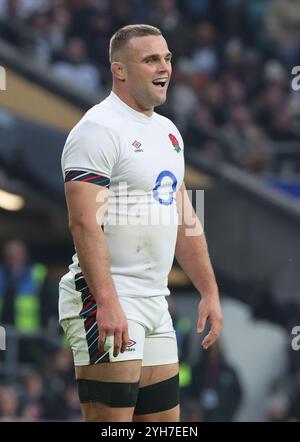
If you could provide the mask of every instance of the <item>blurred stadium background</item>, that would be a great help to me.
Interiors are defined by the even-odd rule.
[[[187,165],[185,178],[188,189],[205,189],[205,227],[211,255],[221,292],[225,320],[222,338],[219,346],[204,354],[200,351],[200,336],[195,334],[197,295],[187,279],[175,263],[170,278],[172,296],[170,303],[178,338],[181,361],[180,374],[183,421],[275,421],[300,420],[300,353],[292,344],[293,328],[300,325],[299,269],[300,257],[300,93],[292,69],[300,63],[300,1],[294,0],[0,0],[0,62],[2,69],[0,100],[0,243],[2,254],[0,277],[0,324],[6,327],[6,351],[0,351],[0,421],[81,420],[71,356],[57,323],[57,282],[68,266],[74,248],[68,229],[60,165],[60,156],[67,133],[88,108],[108,94],[111,86],[108,59],[108,40],[116,29],[129,23],[149,23],[161,28],[174,55],[174,72],[168,100],[158,111],[174,120],[185,138]],[[25,322],[26,306],[20,307],[18,322],[4,306],[6,296],[18,297],[18,291],[35,292],[43,306],[37,316]],[[30,265],[35,286],[19,287],[18,276],[12,269]]]

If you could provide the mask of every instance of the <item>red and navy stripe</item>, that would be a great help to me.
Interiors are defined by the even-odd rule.
[[[90,360],[90,364],[95,364],[105,362],[109,362],[109,355],[107,354],[102,358],[103,353],[100,353],[98,349],[98,344],[99,332],[97,324],[96,317],[97,306],[94,297],[90,291],[87,284],[82,272],[75,274],[75,286],[77,291],[81,292],[82,308],[79,314],[80,317],[84,318],[84,324],[86,335],[87,344],[89,353]]]
[[[77,170],[72,170],[67,172],[66,171],[65,182],[74,181],[78,181],[87,182],[95,184],[106,187],[109,187],[110,181],[110,179],[104,176],[89,172]]]

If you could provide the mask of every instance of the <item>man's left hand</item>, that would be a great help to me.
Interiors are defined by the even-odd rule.
[[[209,332],[205,337],[202,342],[202,347],[206,350],[212,345],[213,345],[220,335],[223,321],[222,311],[218,295],[213,295],[210,297],[203,297],[199,303],[198,308],[198,317],[197,332],[200,333],[204,330],[207,319],[211,323],[211,328]]]

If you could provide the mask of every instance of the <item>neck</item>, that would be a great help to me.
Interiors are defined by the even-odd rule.
[[[148,109],[144,109],[136,100],[125,91],[121,91],[120,88],[116,87],[116,85],[113,85],[112,90],[123,102],[134,110],[141,113],[149,117],[151,117],[155,108],[152,107]]]

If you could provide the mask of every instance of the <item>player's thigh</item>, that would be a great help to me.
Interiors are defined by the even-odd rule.
[[[125,422],[132,421],[132,418],[136,401],[141,370],[141,360],[126,361],[85,366],[79,366],[75,367],[76,378],[77,378],[82,413],[86,421],[100,421],[105,422],[116,421]]]
[[[105,382],[138,382],[141,376],[141,368],[142,360],[129,360],[125,361],[110,363],[102,363],[94,365],[80,366],[76,366],[75,369],[76,379],[84,379],[100,381]]]
[[[176,363],[163,365],[142,367],[139,388],[139,395],[137,405],[133,419],[134,421],[149,422],[178,422],[180,418],[180,410],[178,400],[178,391],[179,387],[178,382],[178,363]]]
[[[73,353],[80,403],[85,420],[92,421],[130,421],[137,398],[138,392],[138,386],[141,370],[141,362],[143,357],[144,337],[145,333],[142,326],[132,321],[128,321],[130,344],[124,353],[120,353],[117,357],[113,357],[113,347],[105,354],[100,354],[98,348],[98,330],[95,315],[84,318],[76,318],[62,321],[61,323]]]
[[[178,362],[175,363],[162,365],[152,366],[145,366],[141,367],[141,374],[140,378],[139,387],[142,388],[154,384],[164,381],[173,377],[177,375],[179,371],[179,367]]]
[[[138,399],[135,409],[134,420],[139,421],[179,421],[179,394],[178,353],[176,336],[168,309],[166,300],[162,297],[159,301],[162,314],[159,325],[149,334],[145,336],[144,353]]]

